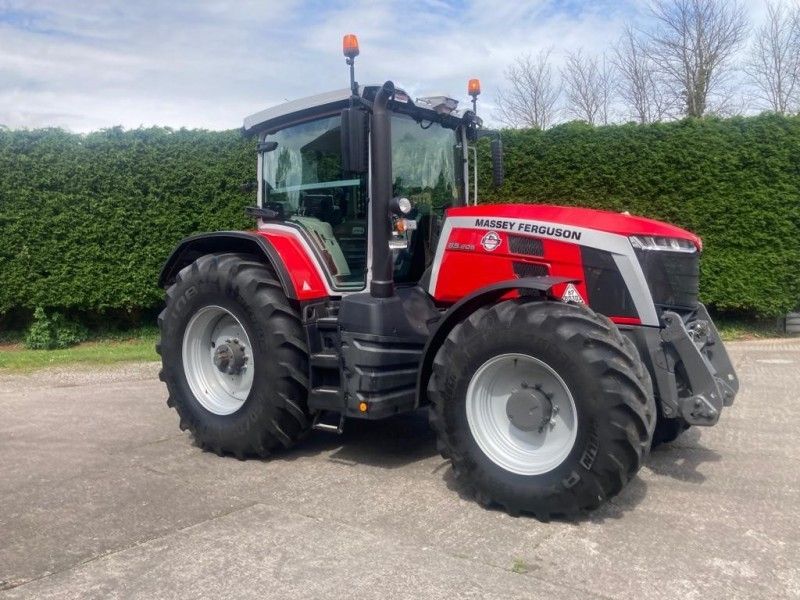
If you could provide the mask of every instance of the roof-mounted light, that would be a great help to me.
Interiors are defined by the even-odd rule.
[[[343,36],[343,55],[349,59],[352,59],[359,55],[359,46],[357,36],[354,34],[347,34]]]
[[[480,80],[476,78],[468,80],[468,93],[472,98],[473,113],[477,114],[477,98],[481,91]]]
[[[468,94],[473,97],[473,98],[481,94],[481,88],[480,79],[475,78],[468,80]]]

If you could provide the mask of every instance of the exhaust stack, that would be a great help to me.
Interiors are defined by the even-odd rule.
[[[371,165],[372,175],[370,199],[371,204],[372,276],[369,293],[375,298],[388,298],[394,295],[393,264],[389,243],[391,238],[390,204],[392,196],[391,124],[387,106],[395,91],[393,82],[387,80],[377,93],[372,108]]]

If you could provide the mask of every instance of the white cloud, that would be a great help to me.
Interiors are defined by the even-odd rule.
[[[404,3],[361,0],[328,3],[322,0],[167,2],[105,2],[41,0],[0,0],[0,123],[13,127],[62,126],[79,132],[110,126],[168,125],[217,129],[238,127],[246,115],[282,101],[346,86],[348,74],[340,48],[343,33],[358,33],[363,54],[357,59],[357,78],[364,83],[392,79],[414,95],[441,91],[466,101],[465,82],[475,76],[482,78],[484,94],[481,102],[487,115],[491,111],[493,91],[502,85],[504,68],[519,54],[553,46],[556,61],[568,50],[581,47],[591,53],[604,50],[616,39],[625,20],[640,18],[643,0],[612,1],[503,0],[460,2],[453,0],[412,0]]]

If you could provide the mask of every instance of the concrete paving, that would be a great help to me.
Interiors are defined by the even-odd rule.
[[[729,344],[744,387],[734,407],[727,409],[716,428],[690,430],[677,442],[654,451],[647,465],[621,495],[585,520],[547,524],[483,509],[460,494],[446,463],[435,452],[434,441],[422,412],[380,423],[349,423],[343,437],[317,431],[303,446],[269,461],[239,461],[202,452],[178,428],[175,412],[167,408],[156,365],[135,365],[97,371],[50,370],[29,376],[0,376],[0,598],[703,598],[800,598],[800,339]]]

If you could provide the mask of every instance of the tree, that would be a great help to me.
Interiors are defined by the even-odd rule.
[[[618,76],[617,89],[620,98],[632,116],[641,124],[660,121],[668,116],[674,104],[668,95],[655,63],[644,39],[628,26],[614,49],[614,62]]]
[[[553,78],[550,58],[552,49],[540,51],[535,57],[528,54],[519,56],[504,74],[509,87],[501,89],[497,97],[497,116],[500,121],[511,127],[526,127],[544,129],[551,124],[555,114],[555,106],[560,94],[560,88]]]
[[[592,125],[608,123],[612,96],[612,75],[610,66],[606,60],[587,56],[580,51],[569,53],[562,74],[567,102],[567,111],[574,117],[585,121]]]
[[[651,9],[657,26],[648,34],[652,57],[664,76],[674,95],[683,104],[683,113],[688,116],[700,117],[707,113],[711,99],[718,100],[724,90],[724,85],[732,71],[731,60],[744,42],[747,30],[747,20],[744,10],[737,0],[654,0]]]
[[[797,109],[800,89],[800,7],[796,6],[788,9],[779,4],[769,3],[767,7],[767,20],[756,32],[745,70],[758,91],[759,96],[769,109],[781,115],[793,112]]]

